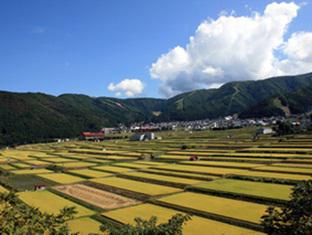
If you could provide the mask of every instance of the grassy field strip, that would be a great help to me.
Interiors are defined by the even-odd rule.
[[[151,161],[135,161],[136,164],[150,165],[153,166],[159,165],[163,165],[166,163],[161,162]]]
[[[0,169],[7,171],[12,171],[17,169],[18,168],[13,165],[5,164],[1,164],[0,167]]]
[[[96,158],[85,158],[87,159],[83,159],[83,161],[88,162],[99,164],[110,164],[114,161],[100,159]]]
[[[104,151],[91,150],[85,149],[77,149],[73,150],[69,150],[70,153],[90,154],[99,155],[117,155],[128,156],[137,157],[142,155],[138,153],[129,152],[125,151],[112,151],[114,150],[108,151],[110,150]]]
[[[83,178],[79,177],[68,174],[62,173],[54,173],[50,174],[37,174],[38,176],[52,181],[61,184],[70,184],[80,182],[86,180]]]
[[[93,169],[107,172],[114,173],[120,173],[124,172],[133,171],[133,169],[126,168],[124,167],[111,166],[107,166],[103,165],[105,166],[99,166],[91,168]]]
[[[193,149],[191,150],[187,149],[182,152],[189,152],[191,154],[194,152],[199,153],[203,152],[204,153],[211,153],[209,152],[216,153],[214,152],[222,153],[226,153],[234,151],[235,150],[221,149]],[[177,151],[172,151],[175,152],[179,152]]]
[[[174,188],[170,187],[147,183],[142,182],[138,181],[121,178],[112,177],[110,178],[100,178],[92,179],[89,181],[96,183],[113,187],[126,190],[129,191],[150,196],[157,196],[162,195],[169,194],[181,191],[181,189]]]
[[[264,166],[260,167],[254,168],[251,170],[258,171],[262,171],[282,173],[293,174],[297,174],[308,175],[312,176],[312,169],[306,168],[294,168],[288,167],[288,168],[276,166]]]
[[[27,160],[29,161],[25,161],[23,162],[29,165],[40,166],[46,166],[50,164],[52,163],[50,163],[45,161],[39,160]]]
[[[203,182],[199,180],[198,180],[183,178],[171,176],[167,176],[163,175],[150,173],[138,172],[131,172],[127,173],[123,173],[122,175],[125,176],[132,177],[135,179],[142,179],[143,181],[146,180],[147,182],[158,183],[156,182],[170,183],[184,186],[189,185],[193,185],[198,184]]]
[[[243,163],[237,162],[232,162],[210,161],[181,161],[183,162],[179,162],[179,164],[191,165],[206,166],[210,166],[215,167],[213,166],[220,167],[237,168],[245,169],[249,169],[255,167],[261,166],[262,164]]]
[[[186,192],[172,195],[158,199],[158,201],[175,206],[180,208],[189,209],[189,211],[198,211],[214,215],[250,223],[253,224],[259,224],[261,216],[264,214],[267,207],[266,205],[255,203],[231,199],[208,195],[205,195],[197,193]]]
[[[302,164],[286,163],[275,163],[270,166],[273,166],[277,167],[294,168],[307,168],[312,170],[312,164],[308,165],[310,164]]]
[[[301,154],[305,154],[312,153],[312,147],[311,149],[307,148],[271,148],[264,148],[258,147],[260,148],[251,148],[239,150],[236,152],[261,152],[265,153],[269,152],[270,153],[290,153]]]
[[[17,174],[44,174],[53,173],[53,171],[45,169],[26,169],[24,170],[15,170],[11,171],[12,173]]]
[[[297,163],[301,164],[305,163],[303,164],[307,164],[311,165],[312,163],[312,159],[302,159],[294,158],[296,159],[292,158],[290,158],[282,162],[294,163],[298,164]]]
[[[271,158],[265,157],[267,158],[257,157],[245,156],[241,157],[225,156],[220,155],[216,156],[200,156],[199,158],[204,161],[205,160],[209,160],[216,161],[221,160],[232,161],[236,161],[243,162],[241,161],[252,162],[263,162],[267,163],[274,162],[280,162],[287,159],[288,158]],[[188,160],[192,156],[182,155],[171,155],[165,154],[160,156],[160,159],[165,160],[179,160],[183,161]]]
[[[153,169],[168,170],[183,172],[194,173],[206,174],[210,175],[221,176],[228,174],[241,173],[239,172],[246,171],[246,170],[228,168],[214,167],[195,166],[181,165],[176,164],[172,164],[170,165],[153,167]]]
[[[67,172],[73,174],[80,176],[79,175],[83,177],[92,178],[96,178],[112,176],[113,174],[100,171],[89,169],[81,169],[77,170],[71,170]]]
[[[0,193],[4,193],[9,191],[4,187],[0,185]]]
[[[100,233],[100,229],[101,223],[95,220],[88,217],[82,217],[84,218],[79,218],[72,220],[68,221],[68,225],[70,230],[75,233],[78,233],[79,231],[79,235],[88,235],[91,233]]]
[[[122,167],[130,168],[135,169],[139,169],[152,167],[151,165],[143,164],[138,164],[135,162],[127,163],[129,162],[123,162],[121,163],[117,163],[113,164],[113,166]]]
[[[81,162],[71,162],[59,163],[55,164],[58,166],[62,166],[61,167],[70,169],[79,168],[83,168],[92,167],[98,165],[95,163],[85,162],[79,161]]]
[[[201,180],[210,180],[218,178],[217,176],[206,175],[193,173],[180,172],[176,172],[168,170],[147,169],[146,169],[142,170],[140,170],[140,172],[153,173],[159,175],[164,175],[177,177],[194,179]]]
[[[226,193],[241,196],[242,198],[247,197],[258,199],[260,201],[263,199],[268,199],[268,201],[280,201],[285,202],[290,199],[290,194],[292,190],[292,186],[268,183],[256,182],[239,180],[227,179],[215,179],[217,180],[202,183],[192,186],[192,188],[205,192],[205,191],[213,193],[228,194]]]
[[[60,209],[61,209],[66,206],[75,206],[78,213],[75,217],[89,216],[94,214],[94,212],[78,204],[77,204],[50,192],[43,190],[45,191],[25,192],[18,193],[19,196],[22,201],[31,206],[38,208],[43,212],[56,214],[59,213]]]
[[[305,157],[312,157],[312,156],[307,154],[303,155],[283,153],[236,153],[238,152],[232,153],[219,153],[217,152],[213,153],[209,152],[205,153],[201,152],[190,152],[178,151],[174,151],[172,152],[168,152],[168,154],[173,155],[189,155],[208,156],[224,156],[243,157],[243,156],[250,157],[260,157],[264,158],[264,157],[268,158],[272,157],[279,158],[285,158],[302,156]]]
[[[245,157],[227,157],[217,156],[214,156],[210,157],[200,157],[200,160],[205,161],[221,161],[234,162],[238,162],[242,163],[243,162],[252,163],[263,164],[267,164],[275,162],[281,162],[285,159],[277,158],[271,158]]]
[[[41,160],[52,163],[59,163],[74,162],[78,160],[66,158],[56,157],[52,157],[54,158],[41,159]]]
[[[159,220],[157,221],[160,223],[164,223],[171,217],[176,214],[181,212],[163,207],[150,204],[145,204],[116,210],[102,213],[103,216],[115,221],[126,224],[133,224],[136,217],[140,217],[144,219],[150,219],[151,216],[157,216]],[[191,220],[187,222],[183,229],[183,234],[188,235],[207,235],[207,231],[209,231],[209,235],[223,235],[227,234],[236,235],[258,235],[262,234],[262,233],[247,229],[242,228],[224,223],[199,217],[194,215]]]
[[[17,168],[30,168],[31,166],[31,165],[21,162],[17,162],[13,163],[10,163],[12,167],[13,166]]]
[[[256,171],[243,171],[245,172],[235,173],[231,175],[238,176],[242,176],[242,177],[246,176],[247,178],[250,177],[255,177],[269,180],[272,179],[276,179],[290,181],[299,181],[312,179],[312,177],[307,175],[299,175],[293,174],[279,173]]]

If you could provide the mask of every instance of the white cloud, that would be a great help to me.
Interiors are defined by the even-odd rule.
[[[278,65],[281,74],[294,74],[312,72],[312,32],[296,32],[298,33],[293,33],[286,43],[284,45],[282,49],[284,54],[287,56],[286,59],[281,60]]]
[[[296,16],[300,6],[294,3],[272,3],[267,5],[263,13],[254,12],[249,16],[237,16],[233,13],[225,15],[223,13],[215,20],[209,19],[201,23],[185,47],[177,46],[167,53],[160,56],[150,69],[151,77],[160,81],[160,91],[163,95],[168,96],[198,88],[205,88],[214,87],[223,83],[235,80],[259,79],[277,75],[293,73],[300,73],[307,72],[312,69],[311,65],[312,61],[312,37],[310,32],[295,33],[287,40],[284,39],[288,26]]]
[[[111,82],[107,88],[107,89],[112,92],[115,92],[115,95],[118,96],[134,97],[139,95],[143,93],[144,87],[143,83],[140,80],[136,79],[125,79],[120,82],[116,84],[112,83]]]

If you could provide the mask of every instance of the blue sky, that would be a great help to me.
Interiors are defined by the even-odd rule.
[[[235,16],[251,16],[250,8],[262,14],[265,7],[273,1],[239,1],[167,0],[148,1],[144,0],[30,0],[25,1],[11,0],[2,0],[0,4],[0,25],[1,29],[0,46],[0,90],[42,92],[57,95],[64,93],[81,93],[93,96],[112,96],[117,95],[107,89],[110,83],[116,84],[125,79],[140,79],[144,85],[144,90],[139,96],[159,97],[165,94],[159,92],[160,83],[174,86],[172,82],[175,78],[169,78],[164,82],[163,78],[151,79],[150,68],[161,56],[179,45],[185,48],[189,41],[189,37],[194,35],[196,28],[207,18],[217,19],[222,11],[235,11]],[[309,1],[301,7],[296,18],[292,20],[284,37],[290,37],[291,33],[302,31],[308,32],[312,31],[312,7]],[[156,70],[158,76],[165,76],[163,71]],[[194,88],[186,86],[185,90]],[[302,1],[296,3],[302,6]],[[185,91],[181,88],[175,91]],[[225,82],[228,80],[219,80]]]

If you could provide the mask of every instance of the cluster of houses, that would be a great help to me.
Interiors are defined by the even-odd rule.
[[[184,121],[153,123],[134,123],[127,127],[121,123],[118,127],[107,127],[103,128],[98,132],[82,132],[79,138],[85,140],[100,141],[105,139],[107,135],[119,133],[130,133],[130,140],[143,141],[156,139],[155,132],[166,130],[181,130],[190,131],[217,130],[240,128],[252,126],[258,126],[258,134],[273,134],[273,130],[271,127],[280,122],[289,122],[293,125],[301,129],[312,129],[312,124],[311,115],[301,115],[289,117],[279,117],[244,119],[241,119],[234,115],[222,118],[210,120],[210,119],[190,121]]]

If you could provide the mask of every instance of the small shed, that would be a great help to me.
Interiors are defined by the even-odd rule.
[[[145,141],[154,140],[155,138],[155,134],[152,132],[149,132],[145,133],[136,133],[130,137],[130,140],[133,141]]]

